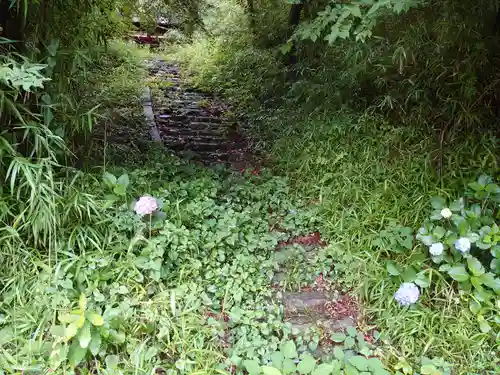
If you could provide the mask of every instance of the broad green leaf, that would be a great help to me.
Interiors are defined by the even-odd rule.
[[[311,356],[307,354],[303,356],[301,361],[300,362],[297,367],[297,371],[301,374],[310,374],[314,369],[316,365],[316,360]]]
[[[125,187],[125,188],[128,187],[130,180],[129,182],[129,178],[128,174],[123,174],[118,178],[117,183],[118,184],[119,184]]]
[[[330,337],[332,341],[339,343],[344,342],[345,338],[346,340],[346,335],[343,333],[339,332],[337,333],[333,333]]]
[[[473,299],[471,299],[469,304],[469,308],[472,313],[476,315],[480,312],[481,308],[481,304],[477,301]]]
[[[107,355],[105,359],[105,361],[107,369],[112,370],[113,370],[117,369],[119,362],[119,357],[116,355]]]
[[[468,221],[466,220],[461,220],[458,225],[458,230],[461,236],[465,236],[469,231],[470,227]]]
[[[491,255],[496,258],[500,258],[500,246],[496,245],[494,246],[490,249],[490,251]]]
[[[68,324],[73,323],[77,321],[81,318],[81,315],[79,314],[60,314],[58,317],[58,318],[61,323],[65,323]]]
[[[468,185],[471,189],[477,192],[478,191],[482,191],[484,189],[484,185],[481,184],[477,182],[472,182],[468,184]]]
[[[478,289],[481,288],[482,288],[482,282],[480,277],[472,276],[471,275],[470,281],[473,286]]]
[[[54,325],[50,328],[50,332],[52,336],[63,338],[65,337],[65,328],[61,325]],[[0,339],[0,341],[0,346],[2,343]]]
[[[386,268],[389,274],[393,276],[399,276],[400,274],[400,272],[397,267],[395,263],[389,260],[386,263]]]
[[[318,342],[313,341],[309,342],[308,347],[308,348],[311,352],[315,352],[316,351],[319,344]]]
[[[491,326],[489,324],[486,320],[481,320],[479,323],[479,325],[481,332],[486,333],[487,333],[491,330]]]
[[[474,257],[469,257],[467,260],[468,267],[471,272],[474,276],[479,276],[485,273],[485,270],[479,260]]]
[[[87,319],[95,326],[102,326],[104,323],[103,317],[94,312],[90,312],[86,314]]]
[[[361,11],[359,5],[348,5],[344,7],[347,8],[353,16],[360,18],[362,18],[362,16]]]
[[[126,187],[124,185],[118,184],[114,186],[113,191],[116,194],[120,196],[125,196],[126,192]]]
[[[295,342],[291,340],[288,340],[284,345],[282,351],[285,358],[287,358],[292,359],[297,357],[298,356],[296,348]]]
[[[280,371],[277,368],[269,366],[262,366],[262,370],[264,375],[282,375]]]
[[[333,371],[333,365],[327,363],[323,363],[316,367],[316,368],[312,373],[312,375],[330,375]]]
[[[436,196],[431,199],[431,205],[434,209],[439,210],[440,210],[445,207],[446,203],[446,201],[444,198]]]
[[[486,185],[485,189],[488,193],[495,194],[500,193],[500,188],[497,184],[491,183],[490,183]]]
[[[105,196],[106,201],[103,206],[104,209],[108,209],[109,208],[119,199],[116,195],[109,194]]]
[[[91,336],[91,340],[89,345],[89,349],[92,354],[92,355],[97,356],[100,350],[102,340],[99,331],[95,328],[94,328],[90,331],[92,331]]]
[[[333,353],[335,358],[341,361],[343,360],[345,355],[343,350],[342,347],[338,346],[335,346]]]
[[[480,240],[476,242],[476,246],[481,249],[484,250],[489,249],[493,246],[489,243],[484,242],[484,237],[483,240]]]
[[[433,275],[431,274],[430,273],[428,277],[425,272],[426,271],[422,271],[418,273],[416,279],[414,280],[415,284],[422,288],[426,288],[430,286],[430,275]]]
[[[446,230],[442,227],[441,226],[437,226],[433,231],[433,235],[438,239],[442,239],[445,235],[446,234]]]
[[[426,364],[421,367],[421,374],[430,375],[436,375],[436,372],[437,370],[435,366],[431,364]]]
[[[374,371],[380,369],[384,369],[384,365],[380,359],[375,357],[371,358],[368,358],[367,360],[369,369],[373,370]]]
[[[115,184],[116,186],[117,181],[116,177],[112,174],[108,172],[105,172],[103,176],[103,179],[106,184],[110,189],[114,187]]]
[[[359,375],[359,371],[353,365],[347,364],[344,369],[344,375]]]
[[[68,341],[74,337],[77,333],[78,332],[78,328],[76,324],[74,323],[70,323],[65,329],[65,340]]]
[[[478,179],[478,183],[484,186],[490,183],[492,183],[492,177],[486,174],[481,174]]]
[[[117,290],[118,293],[124,295],[129,293],[129,292],[128,288],[124,285],[120,285]]]
[[[278,48],[281,53],[285,55],[285,54],[289,53],[292,47],[292,43],[285,43],[287,44],[283,44]]]
[[[365,357],[361,356],[354,356],[348,359],[349,363],[350,363],[360,371],[367,371],[368,369],[368,361]]]
[[[272,365],[277,368],[281,368],[283,363],[284,358],[283,354],[279,351],[275,352],[271,355],[271,357]]]
[[[400,359],[396,365],[393,367],[397,370],[402,369],[405,374],[409,373],[413,373],[413,370],[411,366],[407,361],[406,359]]]
[[[78,329],[82,328],[85,322],[85,315],[83,314],[81,314],[77,320],[75,322],[76,326],[77,324]]]
[[[406,268],[402,275],[402,277],[403,281],[408,282],[413,282],[416,280],[417,276],[417,274],[414,268],[415,267],[410,266]]]
[[[88,347],[91,340],[91,327],[89,322],[87,321],[80,330],[79,335],[78,333],[78,338],[80,345],[83,349]]]
[[[69,349],[68,356],[69,363],[71,367],[76,367],[84,358],[87,352],[87,348],[82,348],[79,344],[77,340],[73,340],[73,341]]]
[[[297,368],[297,367],[293,359],[286,358],[283,362],[282,369],[285,374],[294,373],[296,372]]]
[[[356,332],[357,332],[355,327],[350,326],[346,328],[346,330],[349,336],[354,337],[356,336]]]
[[[481,302],[486,302],[490,301],[493,295],[491,292],[481,287],[480,288],[476,287],[475,288],[473,294],[476,299]]]
[[[493,273],[489,272],[481,275],[479,278],[482,284],[492,289],[493,291],[498,292],[500,289],[500,278],[496,277]]]
[[[257,375],[261,373],[261,367],[260,365],[257,361],[253,360],[244,360],[243,363],[243,365],[250,375]]]
[[[344,342],[344,348],[346,349],[350,349],[354,347],[355,345],[355,339],[352,337],[347,337]]]
[[[448,274],[455,280],[461,282],[466,281],[469,279],[469,275],[467,271],[464,266],[460,265],[461,266],[456,266],[451,268],[448,270]]]

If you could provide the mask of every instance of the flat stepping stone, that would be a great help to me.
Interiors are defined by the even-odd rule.
[[[283,300],[286,312],[290,314],[302,314],[312,310],[322,309],[328,301],[324,293],[312,291],[310,292],[285,292],[283,295]]]
[[[291,324],[292,329],[301,332],[311,330],[316,328],[325,330],[331,333],[337,332],[341,332],[345,331],[349,327],[355,327],[357,322],[351,317],[345,317],[341,319],[330,319],[326,317],[317,314],[312,315],[308,316],[307,315],[295,316],[285,319],[285,321]]]
[[[330,299],[324,292],[314,291],[303,291],[299,292],[283,292],[283,300],[285,316],[285,320],[291,323],[292,327],[301,331],[315,327],[325,329],[331,332],[343,331],[348,327],[356,326],[356,317],[349,314],[351,309],[346,309],[344,313],[336,314],[332,314],[331,307],[344,301],[344,296],[334,300]]]

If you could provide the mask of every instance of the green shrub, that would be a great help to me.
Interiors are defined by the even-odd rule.
[[[493,332],[497,332],[500,319],[498,312],[498,296],[500,292],[500,266],[498,262],[499,252],[500,231],[496,222],[498,215],[498,202],[500,202],[500,188],[488,176],[481,176],[478,181],[469,184],[470,189],[467,193],[467,199],[461,198],[447,205],[444,198],[435,198],[432,202],[433,212],[431,216],[418,231],[417,238],[422,244],[429,247],[429,255],[439,271],[458,283],[460,294],[469,298],[469,308],[473,314],[477,315],[481,331],[487,334],[493,327]],[[418,263],[414,265],[417,272],[417,284],[422,287],[428,287],[433,277],[430,269],[419,271],[427,265]],[[411,283],[415,280],[405,280]]]

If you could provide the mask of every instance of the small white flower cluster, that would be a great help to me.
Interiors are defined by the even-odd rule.
[[[134,208],[134,210],[137,214],[141,216],[150,215],[155,212],[158,208],[158,205],[156,199],[152,197],[148,196],[143,196],[135,203]]]
[[[443,208],[440,213],[441,213],[441,216],[446,219],[450,218],[452,215],[452,211],[448,208]]]
[[[464,254],[470,251],[471,247],[471,242],[468,238],[464,237],[462,237],[457,240],[456,240],[454,244],[456,249],[459,251],[463,254]],[[429,253],[433,256],[439,256],[443,253],[444,249],[444,245],[441,243],[433,243],[429,248]]]
[[[461,252],[463,254],[469,252],[469,251],[471,247],[471,243],[469,239],[465,237],[460,237],[455,243],[455,248]]]
[[[413,304],[417,302],[420,296],[420,292],[418,286],[413,283],[403,283],[396,292],[394,296],[395,300],[402,306],[408,306]]]
[[[429,247],[429,251],[432,256],[439,256],[443,253],[444,249],[444,245],[441,243],[434,243]]]

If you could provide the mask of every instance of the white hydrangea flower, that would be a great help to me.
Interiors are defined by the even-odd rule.
[[[459,250],[461,253],[465,253],[469,251],[471,247],[471,243],[469,239],[464,237],[460,237],[455,243],[455,246],[457,250]]]
[[[417,302],[420,296],[420,292],[418,287],[413,283],[403,283],[396,292],[394,296],[395,300],[402,306],[408,306]]]
[[[158,205],[156,199],[152,197],[148,196],[142,196],[135,204],[134,206],[134,210],[138,215],[142,216],[146,215],[150,215],[158,209]]]
[[[450,218],[452,215],[452,211],[448,208],[443,208],[440,213],[441,213],[441,216],[446,219]]]
[[[429,247],[429,251],[432,256],[438,256],[442,254],[444,250],[444,245],[441,243],[434,243]]]

